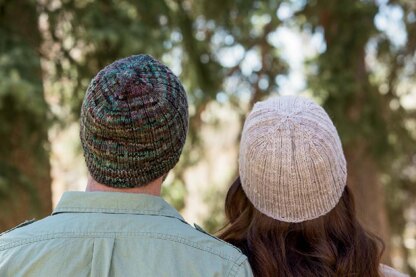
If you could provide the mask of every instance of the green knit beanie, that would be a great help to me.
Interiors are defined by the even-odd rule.
[[[91,175],[97,182],[116,188],[129,188],[143,186],[167,173],[178,161],[185,142],[188,126],[188,107],[186,93],[178,78],[167,67],[148,55],[135,55],[114,62],[106,67],[97,74],[91,82],[88,88],[81,108],[80,131],[80,136],[86,163]]]

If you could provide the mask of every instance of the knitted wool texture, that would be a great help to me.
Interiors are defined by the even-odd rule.
[[[327,213],[335,207],[343,192],[346,182],[347,174],[346,163],[341,144],[337,131],[324,109],[310,100],[293,96],[282,96],[257,103],[245,121],[241,140],[239,162],[239,170],[242,186],[248,198],[258,210],[268,216],[281,221],[296,223],[317,218]]]
[[[81,108],[80,135],[82,145],[87,166],[92,177],[97,181],[110,187],[123,188],[140,187],[162,176],[175,166],[179,158],[184,145],[188,128],[188,105],[185,91],[177,77],[173,74],[169,68],[147,55],[135,55],[117,61],[107,66],[94,77],[88,88]]]

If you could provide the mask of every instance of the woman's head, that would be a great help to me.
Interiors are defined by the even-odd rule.
[[[226,214],[230,223],[220,236],[239,247],[248,256],[256,276],[378,276],[378,265],[381,253],[377,239],[364,231],[356,219],[352,197],[346,185],[346,164],[340,140],[335,127],[327,114],[320,106],[309,100],[300,97],[286,96],[267,100],[256,104],[248,116],[244,125],[240,146],[239,169],[240,177],[229,190],[226,201]]]
[[[222,232],[220,237],[241,249],[248,257],[255,276],[283,276],[287,277],[308,276],[379,276],[378,267],[382,252],[383,244],[381,240],[365,231],[358,222],[355,216],[354,204],[351,192],[346,188],[336,206],[328,213],[318,218],[298,223],[293,223],[276,220],[264,214],[254,207],[242,189],[239,177],[229,189],[225,203],[225,209],[229,224]]]

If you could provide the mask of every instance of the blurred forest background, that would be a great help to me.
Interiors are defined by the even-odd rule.
[[[148,53],[168,64],[185,84],[190,104],[190,130],[186,148],[179,164],[167,179],[164,190],[165,197],[182,212],[187,220],[197,222],[213,233],[224,225],[223,205],[226,189],[236,176],[239,133],[246,114],[256,101],[278,94],[298,94],[313,98],[325,107],[339,130],[348,162],[348,184],[355,192],[359,218],[369,229],[383,238],[387,246],[383,260],[416,277],[416,0],[406,0],[184,0],[0,0],[0,230],[5,230],[27,219],[47,216],[64,190],[75,189],[82,190],[85,185],[86,173],[78,138],[78,120],[81,101],[90,80],[101,68],[119,58],[138,53]]]

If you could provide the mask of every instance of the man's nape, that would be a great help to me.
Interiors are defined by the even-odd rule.
[[[97,191],[106,192],[113,192],[132,193],[147,194],[156,196],[160,196],[161,192],[161,187],[164,179],[167,174],[164,175],[156,179],[145,185],[140,187],[126,188],[116,188],[105,185],[98,182],[93,179],[89,173],[87,185],[85,191],[88,192],[99,192]]]

